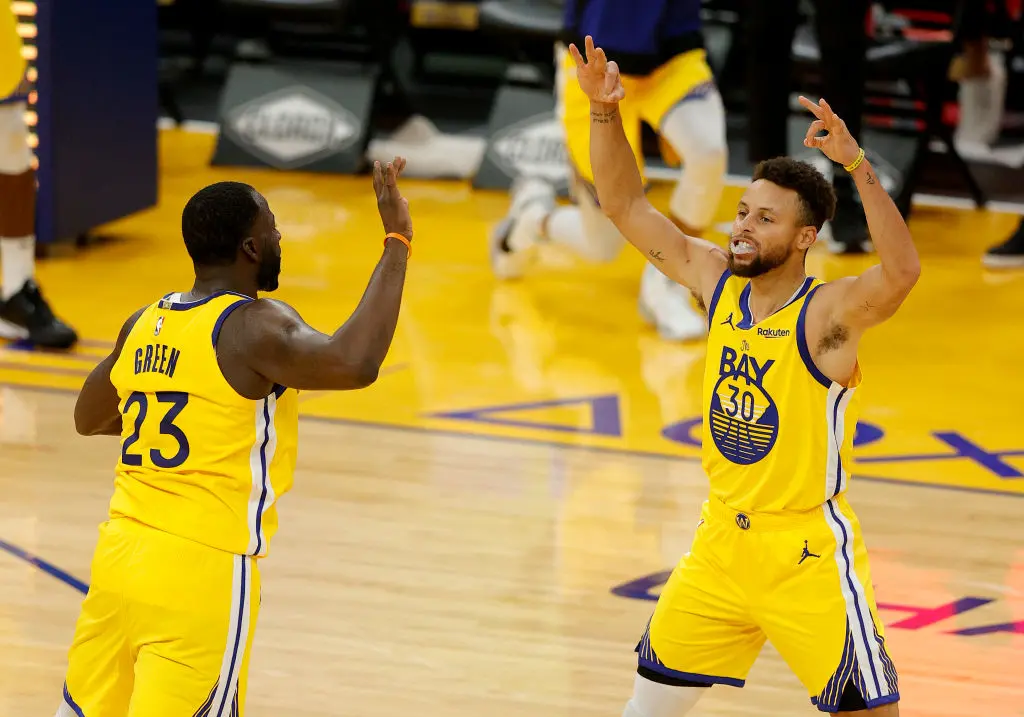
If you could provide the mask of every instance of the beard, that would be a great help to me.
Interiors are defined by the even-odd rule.
[[[733,275],[743,278],[756,278],[784,264],[793,252],[792,248],[788,246],[783,246],[770,253],[758,253],[749,263],[738,264],[735,255],[729,252],[728,267]]]
[[[257,287],[259,291],[266,292],[273,292],[279,287],[279,277],[281,269],[281,255],[265,255],[258,268],[257,273]]]

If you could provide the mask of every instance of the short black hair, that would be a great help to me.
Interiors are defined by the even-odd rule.
[[[256,190],[249,185],[239,182],[225,181],[212,184],[198,191],[189,199],[182,212],[182,234],[187,250],[195,265],[202,266],[224,265],[233,263],[243,240],[248,236],[261,210]]]
[[[753,180],[763,179],[784,188],[796,191],[801,201],[802,209],[800,219],[803,226],[813,225],[819,232],[824,223],[834,217],[836,205],[836,196],[832,183],[828,180],[812,165],[806,162],[788,157],[776,157],[759,163],[755,168]]]

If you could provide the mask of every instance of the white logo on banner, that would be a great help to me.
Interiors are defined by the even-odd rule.
[[[550,112],[532,116],[501,129],[493,137],[490,152],[496,163],[505,174],[511,177],[526,175],[541,178],[557,186],[568,186],[569,168],[563,126],[557,117]]]
[[[272,166],[287,169],[307,164],[344,149],[355,142],[359,133],[359,121],[353,113],[337,103],[305,86],[294,86],[259,97],[240,106],[230,113],[227,120],[227,127],[235,139]]]

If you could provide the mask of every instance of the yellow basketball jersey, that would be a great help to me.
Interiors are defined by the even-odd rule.
[[[703,390],[706,410],[702,434],[704,468],[709,478],[711,495],[736,510],[758,513],[779,513],[811,510],[846,490],[852,462],[852,447],[859,409],[856,389],[861,380],[859,366],[848,388],[828,380],[813,363],[803,330],[808,302],[822,282],[809,276],[786,305],[754,326],[749,306],[750,283],[726,271],[717,285],[709,309],[709,334]]]
[[[278,524],[276,501],[292,486],[297,447],[298,420],[297,391],[278,387],[265,398],[253,401],[240,396],[225,380],[218,363],[215,347],[221,326],[231,311],[252,299],[226,291],[196,302],[181,302],[179,294],[171,294],[144,310],[128,336],[110,377],[118,393],[123,421],[122,445],[110,508],[110,518],[127,517],[157,529],[235,554],[263,556]]]
[[[22,47],[21,39],[17,32],[17,20],[9,0],[0,0],[0,101],[14,93],[23,79],[26,65],[21,53]]]

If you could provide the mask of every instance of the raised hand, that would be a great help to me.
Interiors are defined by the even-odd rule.
[[[588,35],[585,39],[586,60],[574,44],[570,44],[569,51],[577,67],[577,77],[580,88],[593,102],[608,104],[616,104],[626,96],[617,65],[614,61],[608,61],[603,50],[595,47],[592,37]]]
[[[844,166],[848,166],[857,160],[860,150],[858,143],[849,132],[844,122],[832,109],[824,99],[817,104],[802,95],[799,99],[801,104],[817,118],[809,126],[804,141],[806,147],[819,149],[826,157]],[[816,136],[822,131],[827,133],[822,136]]]
[[[401,172],[406,167],[406,159],[396,156],[393,162],[388,162],[383,168],[379,161],[375,161],[373,171],[373,184],[379,212],[386,233],[397,233],[411,240],[413,235],[412,221],[408,206],[408,200],[402,197],[397,184],[397,180]]]

